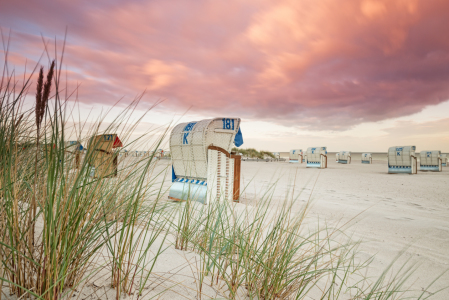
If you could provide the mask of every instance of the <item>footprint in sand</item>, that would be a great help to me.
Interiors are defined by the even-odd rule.
[[[426,209],[424,207],[419,204],[415,203],[407,203],[408,205],[418,207],[416,208],[422,209]]]
[[[413,218],[403,217],[385,217],[385,218],[390,220],[405,221],[411,221],[415,220]]]

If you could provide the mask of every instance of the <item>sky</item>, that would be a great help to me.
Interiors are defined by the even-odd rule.
[[[330,152],[342,150],[384,152],[391,146],[416,145],[418,150],[449,150],[449,0],[319,0],[280,0],[276,1],[254,0],[134,0],[122,1],[106,0],[50,1],[0,0],[0,24],[4,41],[9,38],[8,69],[15,69],[17,74],[28,72],[38,63],[47,67],[50,59],[61,55],[64,38],[66,42],[63,61],[68,90],[77,89],[80,118],[97,115],[113,106],[110,117],[144,92],[136,113],[143,112],[159,100],[164,100],[143,117],[141,126],[167,126],[176,122],[222,117],[241,117],[245,147],[274,151],[288,151],[293,148],[305,149],[312,146],[327,146]],[[49,54],[43,53],[46,42]]]

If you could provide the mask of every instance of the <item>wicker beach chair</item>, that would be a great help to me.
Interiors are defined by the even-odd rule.
[[[292,163],[302,163],[303,161],[303,153],[302,149],[291,149],[289,155],[289,162]]]
[[[351,162],[351,152],[349,151],[340,151],[339,153],[337,162],[341,164],[350,164]]]
[[[234,145],[238,147],[243,144],[243,140],[240,129],[240,118],[216,118],[195,122],[181,123],[174,128],[170,136],[170,151],[172,162],[172,184],[169,194],[169,199],[179,201],[190,199],[206,204],[219,200],[232,201],[237,201],[240,194],[240,166],[241,156],[231,154],[231,150]]]
[[[417,174],[417,158],[415,154],[416,146],[395,146],[389,148],[388,153],[388,174],[400,173],[413,174]]]
[[[309,147],[307,150],[306,163],[306,167],[309,168],[318,168],[322,169],[327,168],[327,147]]]
[[[361,158],[362,165],[363,164],[372,164],[372,154],[370,153],[362,153]]]
[[[441,151],[437,150],[432,150],[434,151],[421,151],[420,154],[420,171],[426,171],[441,172],[443,167],[442,164]]]
[[[89,161],[91,165],[94,169],[93,175],[96,177],[113,177],[117,176],[118,161],[118,157],[117,153],[113,153],[112,149],[120,147],[123,147],[122,143],[116,134],[105,134],[92,137],[89,142],[88,149],[88,153]]]

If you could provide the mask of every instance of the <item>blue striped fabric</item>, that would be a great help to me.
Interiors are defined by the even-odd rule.
[[[175,182],[180,182],[193,184],[202,185],[206,186],[208,182],[204,181],[192,179],[188,179],[179,177],[177,178],[176,178]]]

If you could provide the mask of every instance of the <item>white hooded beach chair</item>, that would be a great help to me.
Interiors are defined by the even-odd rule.
[[[302,163],[303,161],[303,153],[302,149],[292,149],[294,150],[290,150],[289,157],[289,162],[292,163]]]
[[[327,168],[327,152],[326,147],[310,147],[307,149],[306,166],[307,168],[311,167],[315,168],[319,168],[322,169]]]
[[[363,164],[372,164],[372,154],[370,153],[362,153],[361,158],[362,165]]]
[[[388,173],[400,173],[413,174],[417,174],[417,158],[415,154],[416,146],[395,146],[389,148],[388,153]]]
[[[442,161],[442,166],[444,167],[448,166],[448,159],[446,154],[441,154],[440,157]]]
[[[421,151],[420,154],[420,171],[428,171],[441,172],[442,170],[442,160],[440,156],[441,155],[441,151],[435,150],[431,151]]]
[[[340,151],[338,157],[338,161],[336,162],[343,164],[350,164],[351,162],[351,152],[349,151]]]
[[[237,201],[240,193],[240,155],[231,155],[231,150],[234,145],[238,147],[244,143],[240,129],[240,118],[216,118],[195,122],[181,123],[172,130],[170,137],[170,150],[172,161],[172,185],[169,192],[169,199],[177,201],[190,199],[201,203],[208,204],[214,201]]]

